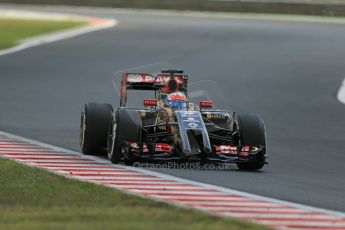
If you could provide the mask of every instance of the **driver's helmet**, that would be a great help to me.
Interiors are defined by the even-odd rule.
[[[164,101],[165,105],[169,107],[182,109],[187,108],[188,100],[186,96],[181,92],[173,92],[175,93],[171,93],[166,96]]]

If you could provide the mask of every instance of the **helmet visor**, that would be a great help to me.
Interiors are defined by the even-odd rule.
[[[185,101],[180,101],[172,100],[174,101],[170,101],[169,103],[171,107],[176,108],[186,108],[187,106],[187,102]]]

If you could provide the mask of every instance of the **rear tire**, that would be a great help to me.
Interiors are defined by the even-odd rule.
[[[108,156],[109,160],[113,163],[118,163],[122,161],[125,162],[130,161],[129,156],[124,155],[126,151],[123,151],[126,146],[125,143],[130,142],[139,142],[141,137],[142,122],[141,118],[139,114],[136,110],[123,109],[119,109],[113,112],[113,122],[109,131],[108,140]]]
[[[261,152],[257,153],[255,160],[249,161],[250,162],[237,163],[238,168],[241,170],[258,170],[263,168],[265,164],[266,144],[266,140],[265,127],[263,121],[259,115],[253,114],[246,114],[242,115],[238,115],[238,123],[240,134],[240,145],[247,145],[251,146],[260,145],[265,147]]]
[[[89,104],[85,104],[84,108],[81,114],[80,131],[80,144],[83,154],[93,155],[104,154],[106,153],[108,129],[109,129],[109,125],[112,119],[112,113],[113,109],[111,105],[109,104],[87,103]]]

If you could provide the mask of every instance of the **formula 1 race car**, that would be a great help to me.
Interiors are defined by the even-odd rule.
[[[187,97],[188,76],[184,74],[182,70],[163,70],[159,74],[153,75],[141,73],[124,73],[121,82],[120,108],[115,109],[109,104],[87,103],[81,114],[80,137],[80,145],[84,154],[107,154],[109,159],[113,163],[123,162],[129,164],[136,161],[159,162],[174,161],[178,162],[221,163],[236,163],[240,170],[259,170],[266,164],[266,140],[264,124],[260,116],[253,114],[246,114],[240,115],[231,111],[212,109],[214,101],[200,101],[198,105],[190,102]],[[153,90],[156,98],[143,100],[144,108],[132,108],[126,107],[127,99],[127,90]]]

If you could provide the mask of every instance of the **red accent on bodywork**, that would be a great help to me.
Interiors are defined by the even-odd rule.
[[[237,146],[223,145],[219,145],[221,146],[215,146],[216,153],[219,154],[224,154],[237,155]]]
[[[254,148],[251,146],[242,146],[242,147],[227,145],[221,145],[219,146],[214,146],[215,148],[216,154],[234,155],[238,155],[242,157],[247,157],[251,155],[250,151]]]
[[[170,145],[166,143],[156,143],[155,146],[155,151],[158,152],[166,152],[171,153],[171,152],[173,149],[174,148]]]
[[[213,106],[213,101],[200,101],[200,108],[212,108]]]
[[[172,153],[174,147],[166,143],[155,143],[155,153]],[[142,146],[142,153],[145,154],[149,153],[149,151],[146,143],[143,143]],[[129,142],[130,146],[134,149],[135,149],[139,150],[139,146],[138,143],[133,142]]]
[[[156,99],[144,99],[144,106],[157,106],[157,102],[158,103]]]
[[[161,89],[162,93],[171,93],[179,90],[180,85],[184,83],[183,75],[174,75],[173,80],[175,80],[177,84],[177,90],[173,91],[170,90],[168,86],[168,82],[171,80],[171,76],[168,74],[159,74],[157,75],[156,84],[158,85],[162,85],[163,87]]]
[[[240,152],[239,153],[240,156],[246,157],[250,156],[250,155],[249,151],[253,148],[250,146],[243,146]]]
[[[243,157],[247,157],[251,155],[250,154],[249,152],[245,152],[241,151],[240,153],[239,151],[239,155]]]

